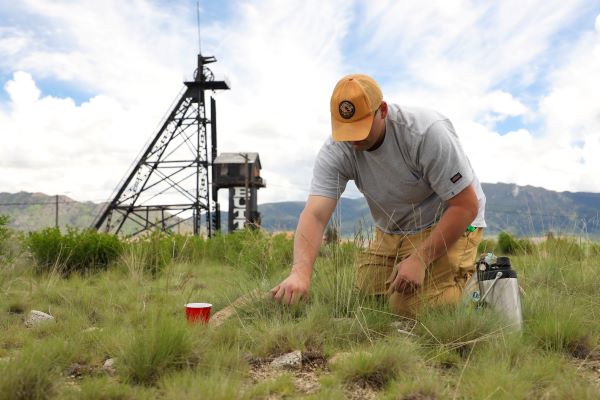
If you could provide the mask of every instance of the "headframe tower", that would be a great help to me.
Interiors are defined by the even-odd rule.
[[[216,62],[215,56],[203,56],[199,51],[194,79],[186,82],[176,101],[159,125],[159,129],[144,148],[92,225],[97,229],[117,234],[126,233],[133,236],[149,229],[170,230],[191,219],[193,234],[200,234],[204,217],[206,225],[206,232],[209,237],[220,228],[220,211],[215,184],[215,171],[212,165],[217,155],[216,100],[210,96],[210,118],[207,118],[206,91],[230,90],[229,82],[216,80],[213,73],[206,65]],[[210,124],[210,139],[207,128]]]

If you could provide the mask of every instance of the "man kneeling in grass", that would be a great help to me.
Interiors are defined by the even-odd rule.
[[[274,299],[285,304],[294,303],[308,294],[314,262],[319,250],[323,232],[348,181],[353,180],[367,200],[376,228],[375,240],[360,257],[356,280],[357,289],[364,294],[388,295],[391,311],[406,316],[415,316],[422,304],[437,305],[458,303],[465,284],[472,272],[478,244],[482,237],[484,222],[485,195],[450,121],[442,115],[432,110],[387,104],[377,83],[367,75],[350,75],[340,79],[333,92],[330,103],[332,135],[323,145],[316,159],[309,198],[299,220],[294,241],[294,262],[290,275],[270,291]]]

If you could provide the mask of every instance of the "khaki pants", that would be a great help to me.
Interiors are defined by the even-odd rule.
[[[389,298],[389,305],[392,312],[409,317],[415,317],[420,308],[424,305],[432,306],[458,303],[461,297],[462,291],[467,281],[474,271],[474,263],[477,252],[478,245],[484,233],[481,227],[472,232],[465,232],[447,251],[444,255],[428,266],[424,283],[420,289],[414,294],[409,294],[394,292]],[[372,295],[385,295],[388,288],[385,282],[392,273],[394,266],[410,255],[430,234],[431,227],[412,235],[402,235],[388,234],[377,229],[375,239],[368,249],[360,255],[356,279],[356,286],[360,293]]]

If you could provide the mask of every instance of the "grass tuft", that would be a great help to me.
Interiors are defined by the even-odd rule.
[[[47,399],[53,397],[57,388],[57,379],[64,368],[70,355],[67,344],[61,340],[49,340],[44,342],[43,346],[25,349],[13,359],[0,365],[0,400],[10,399],[25,400]]]
[[[421,314],[418,325],[415,330],[428,345],[440,346],[445,349],[457,351],[462,356],[466,356],[474,344],[478,342],[488,340],[503,333],[506,324],[501,317],[489,309],[479,309],[468,306],[452,306],[448,307],[441,307],[428,310]]]
[[[188,328],[182,320],[175,320],[160,316],[156,316],[151,324],[138,332],[119,358],[117,366],[125,379],[137,384],[148,385],[154,384],[164,373],[194,364],[194,354],[192,350],[192,344]]]
[[[366,349],[360,349],[342,358],[333,364],[333,372],[342,383],[349,384],[357,384],[363,387],[367,386],[378,390],[381,389],[394,379],[401,373],[405,374],[414,372],[420,366],[421,361],[417,354],[415,343],[405,340],[395,339],[393,340],[378,341],[372,346]]]
[[[539,347],[545,350],[564,352],[571,354],[579,354],[591,351],[597,338],[598,332],[591,332],[587,323],[586,325],[587,314],[579,299],[573,296],[567,296],[554,293],[550,290],[536,292],[536,296],[526,300],[524,304],[524,312],[527,318],[525,322],[525,330],[537,343]]]

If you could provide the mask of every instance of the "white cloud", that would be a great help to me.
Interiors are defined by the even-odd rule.
[[[102,95],[96,96],[78,106],[72,99],[43,96],[29,73],[17,72],[5,86],[11,100],[6,111],[0,113],[0,122],[3,145],[0,161],[1,174],[0,183],[4,191],[30,190],[50,193],[71,193],[75,198],[103,200],[107,197],[116,181],[125,173],[125,168],[133,159],[138,149],[139,142],[122,133],[136,130],[135,119],[142,120],[144,114],[125,111],[124,107],[113,99]]]
[[[572,53],[563,66],[556,70],[552,76],[553,83],[550,93],[540,100],[540,110],[543,114],[547,125],[546,129],[552,134],[554,139],[565,140],[580,140],[591,134],[600,132],[600,100],[599,96],[600,88],[600,35],[589,34],[574,48]]]
[[[13,29],[0,27],[0,56],[5,59],[9,57],[13,56],[26,48],[30,43],[30,42],[26,34],[20,32]],[[0,65],[4,64],[0,60]]]
[[[540,100],[540,112],[545,122],[544,130],[546,134],[543,139],[554,148],[565,148],[573,155],[571,159],[565,159],[564,155],[559,153],[553,161],[568,175],[561,184],[563,188],[573,190],[600,191],[600,166],[597,155],[592,152],[597,149],[600,132],[600,73],[600,35],[591,33],[584,36],[574,48],[564,64],[551,75],[553,84],[549,93]]]
[[[209,65],[219,79],[228,75],[233,86],[230,92],[217,93],[218,105],[219,152],[259,151],[268,188],[259,191],[259,202],[305,199],[315,154],[330,131],[328,108],[330,92],[340,75],[359,69],[372,73],[383,83],[387,100],[432,107],[452,118],[481,180],[489,182],[501,181],[544,186],[551,189],[600,191],[597,155],[599,144],[598,113],[600,16],[595,19],[597,33],[591,33],[592,17],[587,17],[590,33],[569,39],[569,45],[555,46],[556,38],[580,19],[585,1],[511,1],[490,3],[463,0],[458,2],[384,1],[348,4],[344,1],[283,2],[274,0],[232,2],[227,20],[202,22],[203,55],[215,55],[220,62]],[[15,75],[5,86],[10,102],[0,105],[0,132],[5,144],[0,150],[1,185],[4,191],[30,190],[50,193],[69,192],[73,198],[98,200],[107,197],[151,135],[181,86],[182,77],[191,78],[197,45],[195,18],[181,19],[181,15],[195,16],[193,4],[134,1],[71,1],[29,0],[19,6],[40,28],[4,28],[0,33],[0,65]],[[66,82],[91,97],[82,103],[39,91],[35,81]],[[540,129],[518,127],[501,137],[495,124],[512,117],[535,122]],[[527,90],[530,83],[550,81],[545,97]],[[548,64],[556,70],[548,75]]]
[[[192,65],[194,50],[188,48],[194,41],[189,37],[193,32],[190,25],[178,23],[176,16],[178,10],[172,7],[156,8],[149,3],[139,0],[125,2],[113,1],[96,2],[87,0],[74,3],[70,1],[28,0],[23,7],[35,18],[39,18],[44,26],[43,33],[39,33],[28,52],[14,61],[13,69],[28,71],[38,78],[50,78],[74,83],[85,88],[89,93],[102,93],[131,105],[142,104],[146,107],[161,107],[164,111],[175,94],[183,76],[190,73],[183,67]],[[147,98],[154,96],[158,99],[148,103]]]
[[[413,81],[420,85],[428,85],[436,89],[460,89],[470,92],[480,92],[494,86],[514,73],[523,74],[531,63],[535,65],[538,60],[551,45],[550,39],[564,26],[572,22],[583,1],[574,1],[567,4],[558,0],[539,0],[524,2],[516,0],[493,2],[462,1],[458,2],[424,2],[413,0],[398,2],[390,0],[373,3],[368,6],[366,18],[361,25],[362,35],[370,38],[369,47],[373,53],[387,55],[390,60],[400,60],[405,63]]]
[[[38,100],[41,93],[30,75],[23,72],[19,71],[14,74],[14,79],[8,82],[5,86],[5,90],[10,96],[12,105],[15,111],[19,111],[21,109],[26,108]]]
[[[528,111],[527,107],[520,101],[516,99],[509,93],[499,90],[495,90],[484,97],[483,101],[485,104],[484,108],[489,110],[503,117],[510,116],[518,116],[526,114]]]

